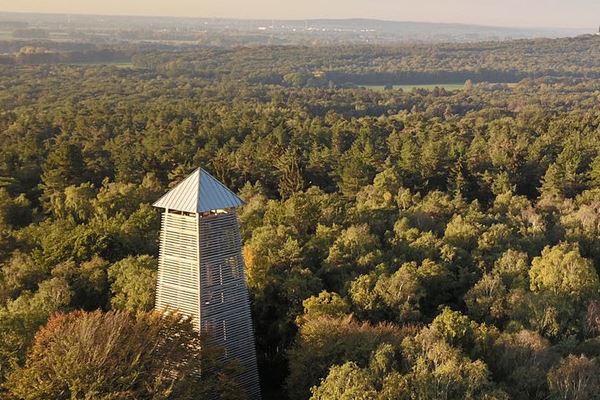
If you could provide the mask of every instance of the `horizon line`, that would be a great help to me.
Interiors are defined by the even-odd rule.
[[[68,16],[114,17],[162,18],[185,19],[202,19],[225,20],[248,21],[344,21],[358,20],[373,21],[392,23],[416,23],[438,25],[452,25],[491,28],[533,30],[586,30],[587,27],[546,26],[527,26],[505,25],[496,25],[480,24],[464,22],[449,22],[417,20],[391,20],[378,18],[360,17],[338,17],[340,18],[328,17],[294,18],[252,18],[213,16],[192,16],[170,15],[136,14],[121,14],[99,13],[99,14],[79,12],[38,12],[16,11],[9,11],[0,9],[0,13],[29,15]],[[592,32],[597,32],[594,26]]]

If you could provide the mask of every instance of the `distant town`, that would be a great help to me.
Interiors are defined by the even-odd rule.
[[[527,28],[512,28],[456,24],[387,21],[367,19],[356,19],[270,20],[250,20],[203,18],[145,17],[7,13],[0,13],[0,40],[19,39],[40,39],[60,41],[82,41],[98,43],[139,42],[166,42],[189,43],[213,46],[242,45],[274,45],[360,43],[380,44],[400,42],[458,42],[521,39],[544,37],[551,38],[574,36],[593,33],[593,29]]]

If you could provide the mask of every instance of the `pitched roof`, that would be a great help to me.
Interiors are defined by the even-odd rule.
[[[152,205],[155,207],[185,212],[196,213],[208,212],[214,210],[231,208],[243,205],[243,201],[235,194],[220,182],[202,168],[198,168],[190,175],[163,196]]]

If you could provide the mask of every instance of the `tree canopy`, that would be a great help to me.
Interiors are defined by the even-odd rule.
[[[380,46],[265,46],[247,47],[115,45],[104,60],[127,52],[133,61],[126,67],[103,63],[73,64],[77,44],[47,42],[49,53],[19,47],[0,41],[12,61],[0,64],[0,339],[0,398],[61,398],[66,392],[98,397],[185,398],[198,382],[186,363],[198,340],[185,323],[148,314],[154,302],[160,215],[150,204],[200,165],[246,200],[238,211],[264,398],[505,399],[593,398],[599,384],[594,377],[600,355],[600,96],[600,39],[585,37],[456,44],[415,44]],[[229,366],[218,366],[224,373],[206,377],[227,399],[240,393],[227,378]],[[148,349],[165,331],[182,328],[181,341]],[[114,372],[104,370],[92,349],[108,351]],[[131,349],[131,353],[117,353],[107,336]],[[89,364],[90,371],[74,367],[76,360]],[[154,356],[170,361],[162,366],[152,362]],[[452,89],[443,84],[467,82]],[[174,383],[172,373],[186,378]],[[393,88],[411,83],[415,89]]]

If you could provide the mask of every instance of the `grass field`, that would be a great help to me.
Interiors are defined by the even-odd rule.
[[[393,85],[393,89],[401,89],[405,91],[410,91],[414,89],[424,89],[431,90],[436,87],[443,88],[446,90],[462,90],[464,87],[464,83],[452,83],[448,84],[444,83],[445,84],[420,84],[398,85]],[[377,91],[385,90],[385,85],[360,85],[361,87]]]

